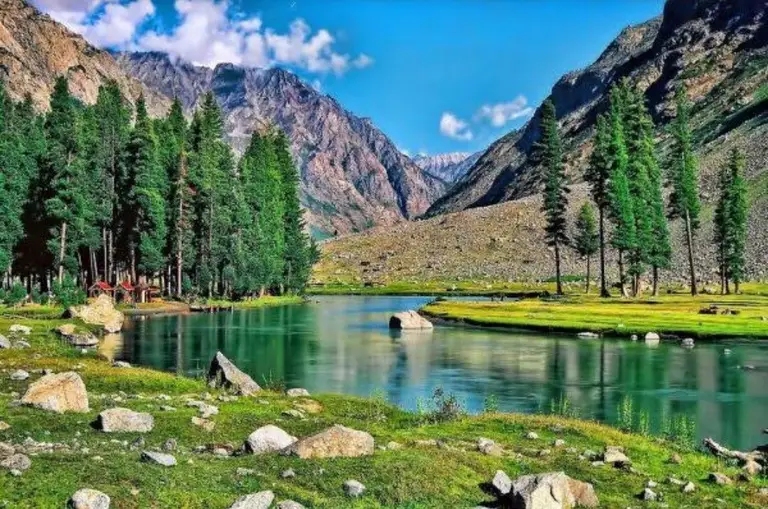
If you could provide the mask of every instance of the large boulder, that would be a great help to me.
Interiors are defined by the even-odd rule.
[[[1,335],[0,336],[0,349],[10,349],[12,346],[11,342],[5,336]]]
[[[390,329],[415,330],[429,330],[433,329],[433,324],[413,310],[397,313],[390,318],[389,325]]]
[[[576,507],[597,507],[599,503],[591,484],[572,479],[562,472],[552,472],[535,475],[525,475],[514,480],[508,496],[513,507],[521,509],[570,509]]]
[[[245,449],[253,454],[261,454],[283,450],[297,441],[296,437],[290,435],[278,427],[273,425],[266,425],[258,429],[249,435],[245,444]]]
[[[73,494],[68,503],[68,508],[73,509],[109,509],[111,501],[109,496],[97,490],[85,488],[79,490]]]
[[[230,389],[241,395],[248,396],[253,394],[261,390],[260,386],[249,376],[236,367],[231,361],[224,356],[221,352],[217,352],[211,362],[207,378],[210,386]]]
[[[368,433],[352,429],[339,425],[334,426],[314,435],[300,440],[285,449],[285,453],[294,455],[303,459],[312,458],[358,457],[374,454],[374,438]]]
[[[271,505],[275,497],[273,491],[264,491],[253,494],[245,495],[237,500],[234,504],[230,506],[230,509],[268,509]]]
[[[64,324],[56,328],[56,332],[73,346],[78,347],[93,347],[98,345],[99,343],[98,339],[93,334],[86,332],[78,332],[74,324]]]
[[[45,375],[30,385],[21,400],[23,404],[59,413],[70,412],[89,412],[89,406],[88,397],[85,385],[79,375],[74,372],[64,372],[64,373]]]
[[[72,318],[78,318],[88,324],[102,326],[107,333],[116,333],[121,330],[125,318],[122,312],[118,311],[114,306],[112,298],[107,295],[102,294],[88,305],[69,307],[67,315]]]
[[[147,413],[136,412],[125,408],[111,408],[100,413],[97,419],[97,427],[105,432],[132,432],[145,433],[153,430],[153,416]]]

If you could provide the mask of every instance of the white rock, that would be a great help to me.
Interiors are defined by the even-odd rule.
[[[391,329],[414,330],[429,330],[433,329],[433,324],[413,310],[394,314],[390,319],[389,326]]]
[[[274,500],[274,493],[271,491],[264,491],[244,496],[238,499],[234,504],[230,506],[230,509],[268,509]]]
[[[512,482],[508,475],[504,471],[498,470],[495,474],[491,482],[493,486],[497,491],[498,495],[503,496],[507,495],[511,490],[512,486]]]
[[[137,412],[124,408],[111,408],[100,413],[97,419],[97,424],[100,429],[105,432],[132,432],[145,433],[152,430],[154,424],[152,414]]]
[[[0,336],[0,349],[10,349],[12,346],[10,340],[8,340],[5,336],[1,335]]]
[[[32,330],[30,327],[17,324],[13,324],[9,329],[9,333],[16,334],[27,335],[31,334]]]
[[[23,381],[29,378],[30,376],[28,372],[19,369],[15,371],[10,375],[10,379],[14,381]]]
[[[157,452],[149,451],[143,451],[141,455],[142,461],[153,463],[168,467],[175,466],[177,462],[175,457],[171,455]]]
[[[310,394],[306,389],[302,388],[292,388],[294,389],[290,389],[286,392],[287,396],[292,397],[308,397],[311,395]]]
[[[305,509],[304,506],[292,500],[288,500],[284,501],[281,501],[281,502],[277,504],[277,509]]]
[[[343,487],[344,491],[348,496],[356,498],[362,496],[367,488],[363,484],[355,480],[348,480],[344,482]]]
[[[70,499],[68,505],[69,508],[74,509],[109,509],[111,501],[109,496],[99,491],[85,488],[87,489],[81,489],[74,493]]]
[[[654,344],[658,344],[660,340],[660,336],[656,333],[654,332],[649,332],[645,335],[644,339],[646,343]]]
[[[297,441],[297,438],[290,435],[278,427],[273,425],[267,425],[259,428],[249,435],[246,441],[245,446],[246,450],[254,454],[262,454],[272,452],[280,451],[288,447]]]

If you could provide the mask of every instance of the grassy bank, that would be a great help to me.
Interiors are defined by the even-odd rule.
[[[321,406],[301,419],[283,413],[307,402],[265,390],[254,397],[223,401],[204,382],[140,368],[115,368],[92,353],[83,354],[68,347],[47,331],[62,321],[0,318],[0,333],[6,334],[13,322],[31,326],[30,349],[0,350],[0,418],[11,426],[0,434],[0,441],[31,446],[29,441],[65,444],[65,449],[31,455],[32,467],[17,478],[0,469],[0,504],[16,508],[59,508],[75,490],[87,487],[108,493],[117,508],[152,507],[227,508],[241,495],[268,489],[275,492],[277,500],[293,499],[309,507],[345,508],[382,507],[420,508],[469,507],[493,500],[481,487],[501,468],[511,476],[561,470],[575,478],[593,483],[602,507],[637,507],[637,496],[650,479],[656,481],[668,507],[759,507],[768,501],[758,490],[768,487],[765,477],[721,487],[706,481],[709,471],[719,471],[735,477],[739,470],[712,457],[660,439],[623,433],[603,425],[559,417],[495,414],[441,420],[445,413],[418,414],[403,411],[379,399],[329,395],[311,396]],[[239,448],[250,432],[263,425],[272,423],[301,438],[337,423],[372,433],[378,447],[395,440],[402,449],[377,449],[371,457],[305,460],[278,455],[222,457],[194,451],[199,446],[230,444]],[[13,404],[43,369],[79,371],[88,389],[91,409],[87,414],[54,414]],[[145,445],[130,447],[139,434],[105,434],[89,426],[99,412],[114,405],[152,413],[156,427],[144,436]],[[606,445],[622,445],[633,462],[634,471],[595,466],[578,455],[587,449],[600,452]],[[176,438],[178,466],[169,468],[139,463],[140,449],[159,449],[168,438]],[[197,411],[185,405],[187,398],[207,398],[220,409],[212,433],[190,424]],[[476,452],[475,443],[480,436],[496,440],[506,451],[500,458]],[[348,479],[357,479],[368,488],[359,500],[348,499],[341,486]],[[678,485],[664,483],[669,476],[695,483],[696,491],[684,494]],[[33,375],[26,381],[10,381],[9,372],[22,368]],[[668,462],[674,452],[683,456],[681,465]],[[296,472],[295,478],[283,478],[280,473],[290,468]],[[566,446],[553,448],[554,439],[564,439]],[[534,440],[525,437],[532,430],[540,436]],[[165,405],[176,411],[160,410]]]
[[[603,299],[585,296],[569,296],[559,300],[527,299],[515,302],[472,302],[442,301],[431,303],[422,309],[425,314],[443,320],[479,326],[503,327],[545,331],[575,333],[586,331],[625,337],[632,334],[644,334],[650,331],[679,336],[705,338],[730,337],[757,338],[768,338],[768,297],[753,293],[741,295],[721,296],[707,295],[694,298],[683,295],[668,295],[651,299]],[[716,305],[721,312],[727,309],[737,314],[700,314],[701,310]]]
[[[311,295],[381,295],[404,296],[418,295],[439,296],[489,296],[526,297],[538,296],[547,291],[554,291],[554,284],[546,283],[516,283],[457,281],[444,281],[410,282],[401,281],[379,285],[367,286],[356,283],[333,283],[313,285],[307,288],[307,293]]]

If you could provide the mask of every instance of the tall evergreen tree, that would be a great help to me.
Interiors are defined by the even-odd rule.
[[[623,112],[624,105],[622,91],[615,86],[611,93],[610,129],[609,155],[611,163],[610,192],[611,214],[614,223],[614,227],[611,243],[614,248],[618,250],[619,274],[619,282],[622,295],[627,297],[625,263],[625,254],[633,249],[636,245],[636,228],[630,184],[627,169],[629,162],[625,138]]]
[[[47,144],[46,163],[50,180],[51,197],[46,201],[46,210],[53,224],[51,235],[48,245],[55,258],[59,282],[63,282],[65,270],[76,273],[77,269],[76,254],[76,247],[73,242],[69,242],[69,234],[82,229],[84,190],[84,178],[81,165],[74,164],[78,145],[75,103],[69,92],[67,79],[59,77],[56,81],[51,98],[50,111],[47,116],[45,125]]]
[[[732,188],[731,177],[730,160],[729,164],[722,167],[719,173],[718,184],[719,195],[714,215],[713,226],[713,240],[716,247],[716,256],[720,278],[721,294],[730,294],[728,265],[729,253],[729,230],[731,225],[729,216],[731,199],[730,194]]]
[[[15,120],[14,104],[6,94],[2,81],[0,81],[0,272],[9,274],[12,265],[15,245],[22,239],[24,232],[24,226],[22,222],[22,209],[23,201],[19,200],[19,196],[25,196],[29,183],[29,179],[22,166],[23,151],[21,138],[19,137],[18,126]]]
[[[591,279],[591,257],[598,251],[599,243],[599,239],[594,209],[590,203],[586,202],[581,208],[577,219],[576,226],[575,247],[580,256],[586,259],[587,264],[586,281],[586,293],[589,295]]]
[[[688,256],[691,291],[692,296],[698,295],[695,261],[695,234],[699,227],[699,218],[700,210],[698,164],[693,148],[692,134],[690,124],[690,113],[691,107],[685,88],[681,87],[677,90],[675,99],[676,103],[677,114],[671,126],[671,132],[673,140],[669,163],[669,176],[672,186],[672,193],[670,197],[670,209],[672,218],[681,218],[684,223]]]
[[[133,231],[129,235],[132,277],[136,277],[136,271],[151,277],[164,268],[165,264],[164,251],[167,233],[165,191],[167,180],[159,160],[157,144],[153,129],[153,125],[147,114],[144,98],[142,96],[137,102],[136,122],[128,149],[131,169],[134,174],[134,185],[131,191],[131,200],[135,207],[135,218],[132,222]]]
[[[714,224],[714,239],[718,252],[717,256],[721,279],[721,293],[730,293],[730,279],[734,282],[737,294],[744,277],[746,236],[747,232],[748,204],[746,193],[746,184],[742,174],[745,164],[743,154],[737,149],[733,149],[730,155],[728,163],[721,171],[719,181],[720,194],[715,213]]]
[[[607,283],[605,254],[606,240],[605,216],[609,212],[610,200],[610,180],[611,170],[610,147],[611,136],[609,122],[602,113],[597,119],[594,147],[585,175],[585,179],[589,184],[592,197],[598,209],[599,221],[600,280],[600,295],[604,298],[610,297]]]
[[[543,167],[544,188],[543,205],[542,209],[546,215],[546,237],[548,245],[554,248],[556,271],[556,291],[558,295],[562,295],[561,267],[561,247],[568,244],[566,216],[568,185],[563,159],[563,151],[557,123],[555,107],[551,100],[547,100],[542,107],[541,129],[541,136],[537,146],[538,158]]]

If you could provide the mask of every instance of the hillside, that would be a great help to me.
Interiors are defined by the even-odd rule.
[[[768,237],[765,220],[768,216],[768,22],[764,14],[767,2],[703,0],[692,2],[668,0],[663,17],[624,30],[591,67],[565,76],[554,86],[551,96],[557,107],[567,148],[566,159],[569,176],[576,187],[571,196],[571,225],[576,208],[586,196],[586,189],[579,183],[590,152],[594,119],[606,106],[606,93],[615,81],[625,76],[643,88],[658,126],[662,160],[665,146],[665,125],[671,117],[670,102],[676,85],[685,82],[695,103],[693,120],[702,178],[703,222],[698,241],[700,253],[696,260],[703,281],[715,280],[715,263],[710,244],[717,172],[734,146],[745,151],[751,208],[748,241],[749,276],[763,280],[766,276]],[[324,257],[315,274],[318,281],[352,278],[371,281],[442,280],[446,279],[492,281],[547,279],[552,275],[552,256],[543,241],[543,219],[538,207],[539,175],[528,158],[538,134],[539,111],[524,129],[502,137],[485,152],[467,175],[427,212],[428,220],[393,231],[378,229],[356,237],[345,237],[323,246]],[[570,251],[565,260],[565,274],[582,274],[585,265]],[[685,261],[679,257],[667,277],[681,278]],[[672,225],[676,256],[682,254],[678,224]],[[412,240],[395,248],[392,242],[403,234]]]
[[[482,151],[474,153],[457,152],[427,156],[421,155],[412,158],[416,165],[429,174],[449,184],[453,184],[461,180],[474,165],[483,153]]]
[[[178,96],[188,112],[192,112],[202,94],[212,90],[224,112],[226,133],[236,151],[243,151],[253,130],[276,124],[290,137],[294,156],[301,169],[303,198],[308,223],[321,235],[362,230],[372,225],[391,225],[420,215],[447,189],[445,183],[423,171],[397,149],[391,141],[368,119],[360,118],[347,111],[331,97],[320,93],[293,74],[280,68],[262,69],[223,64],[212,69],[194,66],[182,61],[173,61],[163,53],[122,53],[116,57],[123,70],[149,87],[170,97]]]

